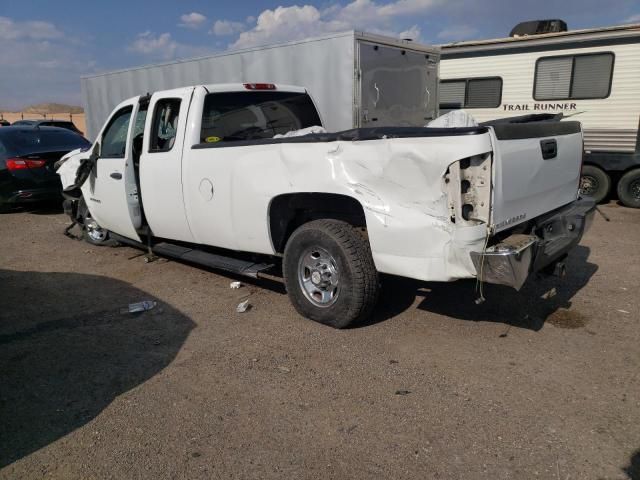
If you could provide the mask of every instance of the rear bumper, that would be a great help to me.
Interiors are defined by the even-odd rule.
[[[570,250],[577,245],[590,226],[595,212],[595,202],[589,199],[579,199],[569,205],[536,219],[532,234],[515,234],[488,248],[483,252],[471,252],[471,257],[478,276],[483,282],[507,285],[519,290],[530,274],[541,270],[563,259]]]
[[[7,204],[13,204],[17,205],[19,204],[44,201],[46,200],[61,199],[61,192],[59,187],[50,187],[48,188],[43,188],[27,189],[4,192],[0,195],[0,202]]]

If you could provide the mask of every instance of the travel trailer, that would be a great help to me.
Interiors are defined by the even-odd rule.
[[[465,109],[480,122],[506,117],[545,113],[562,114],[564,118],[580,121],[583,125],[585,153],[581,186],[582,192],[602,201],[615,191],[624,205],[640,208],[640,153],[638,134],[640,118],[640,24],[526,35],[498,39],[462,42],[442,45],[440,95],[439,99],[441,113],[456,109]]]

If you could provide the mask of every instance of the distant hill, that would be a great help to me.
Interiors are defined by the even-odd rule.
[[[66,113],[79,114],[84,112],[83,108],[78,106],[69,105],[56,103],[42,103],[38,104],[32,105],[23,110],[24,113],[41,114]]]

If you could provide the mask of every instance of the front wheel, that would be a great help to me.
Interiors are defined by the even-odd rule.
[[[640,168],[637,168],[624,174],[620,179],[618,183],[617,190],[619,200],[626,206],[634,208],[640,208]]]
[[[111,246],[115,243],[110,238],[109,231],[101,227],[91,215],[91,214],[83,199],[80,200],[79,211],[82,219],[83,235],[84,240],[93,245],[105,246]]]
[[[300,314],[312,320],[337,328],[344,328],[355,322],[365,319],[371,314],[376,303],[379,287],[378,277],[368,242],[348,223],[336,220],[323,219],[310,222],[298,228],[292,235],[286,245],[283,262],[284,280],[291,302]]]

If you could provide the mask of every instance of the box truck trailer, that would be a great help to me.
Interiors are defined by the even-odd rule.
[[[581,121],[584,132],[585,151],[581,190],[599,201],[604,200],[613,191],[617,190],[618,197],[624,205],[640,208],[640,144],[639,140],[640,104],[640,24],[538,34],[489,40],[459,42],[442,46],[442,59],[440,71],[440,109],[442,113],[463,107],[480,122],[498,118],[543,113],[562,114],[570,120]]]
[[[438,72],[440,52],[438,47],[421,45],[407,39],[403,40],[355,31],[348,31],[305,40],[222,53],[209,56],[86,76],[81,79],[82,96],[86,115],[87,136],[93,140],[115,106],[125,99],[150,92],[200,84],[211,84],[259,82],[302,85],[312,92],[324,126],[331,132],[360,127],[393,126],[422,126],[438,115]]]

